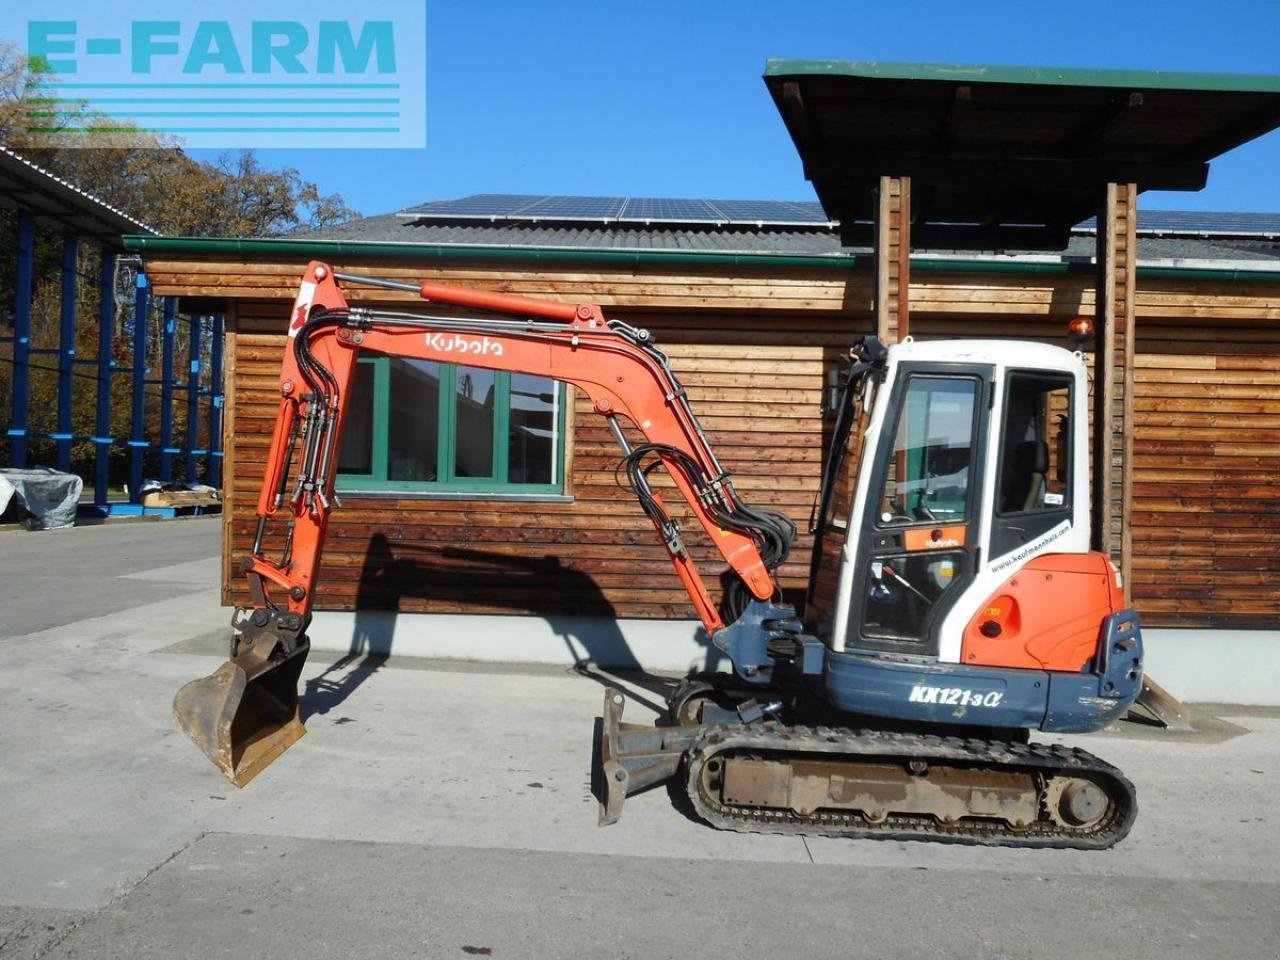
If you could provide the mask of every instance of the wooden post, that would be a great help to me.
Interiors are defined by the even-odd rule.
[[[225,446],[220,466],[222,474],[222,556],[221,599],[223,604],[233,603],[232,582],[236,574],[232,564],[236,494],[236,458],[238,444],[236,410],[236,399],[239,386],[237,367],[237,324],[238,306],[235,300],[227,300],[224,314],[224,331],[226,338],[224,366],[225,399],[223,409],[223,426],[231,441]],[[249,501],[253,501],[253,494],[249,493]]]
[[[899,341],[909,335],[910,229],[910,178],[882,176],[879,181],[875,230],[875,259],[874,302],[877,335],[885,345]]]
[[[1135,335],[1137,185],[1108,184],[1097,224],[1097,300],[1093,412],[1093,548],[1108,553],[1121,571],[1127,592],[1131,577],[1131,537],[1134,394],[1133,359]]]
[[[1138,253],[1136,231],[1138,216],[1137,185],[1129,182],[1121,187],[1125,195],[1125,212],[1123,290],[1119,291],[1123,308],[1122,430],[1120,475],[1121,491],[1121,555],[1120,564],[1126,598],[1131,598],[1132,582],[1132,540],[1134,488],[1135,396],[1136,316],[1137,283],[1136,266]]]

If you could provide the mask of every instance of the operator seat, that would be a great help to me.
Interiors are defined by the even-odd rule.
[[[1018,444],[1005,471],[1005,494],[1003,506],[1006,511],[1023,511],[1035,509],[1041,505],[1046,483],[1049,460],[1047,443],[1039,440],[1029,440]]]

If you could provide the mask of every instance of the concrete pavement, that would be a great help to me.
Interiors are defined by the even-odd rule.
[[[305,677],[309,735],[242,792],[227,784],[174,727],[168,710],[178,685],[212,670],[224,655],[228,614],[217,602],[217,519],[0,535],[0,957],[388,957],[721,956],[740,953],[827,956],[1075,957],[1087,951],[1135,957],[1280,957],[1280,813],[1280,717],[1269,711],[1226,711],[1222,737],[1189,740],[1120,734],[1074,739],[1124,769],[1139,788],[1140,815],[1131,837],[1109,853],[980,849],[915,843],[843,841],[718,833],[677,813],[663,789],[629,799],[620,824],[598,830],[589,782],[592,724],[602,696],[600,683],[557,668],[483,666],[453,662],[310,663]],[[642,721],[659,694],[634,686],[627,719]]]

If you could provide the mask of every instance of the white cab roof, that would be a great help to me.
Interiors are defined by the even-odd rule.
[[[1084,369],[1082,355],[1058,346],[1024,341],[971,339],[967,340],[908,341],[890,346],[889,358],[891,362],[921,361],[986,364],[1075,372]]]

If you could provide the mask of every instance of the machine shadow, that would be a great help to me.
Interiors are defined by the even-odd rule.
[[[604,686],[615,686],[635,702],[661,714],[677,680],[644,671],[616,623],[617,612],[592,577],[550,556],[524,558],[494,551],[391,542],[383,533],[375,533],[369,539],[355,600],[355,620],[348,653],[315,678],[307,680],[300,701],[303,718],[329,712],[386,664],[391,648],[396,615],[405,599],[429,601],[438,608],[496,607],[544,619],[564,642],[575,672]],[[699,630],[699,639],[707,648],[703,659],[708,669],[714,669],[722,656]],[[573,597],[574,613],[565,614],[565,597]],[[643,697],[634,687],[653,695]]]

